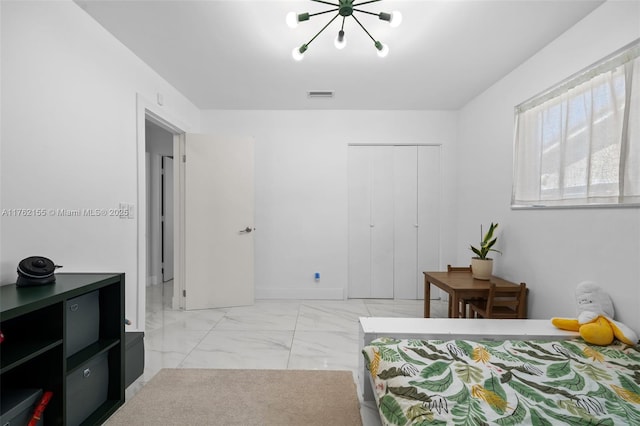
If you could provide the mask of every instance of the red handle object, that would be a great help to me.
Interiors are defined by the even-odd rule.
[[[44,411],[46,407],[53,395],[53,392],[49,391],[45,391],[45,392],[40,400],[28,425],[29,426],[36,426],[38,422],[41,418]]]

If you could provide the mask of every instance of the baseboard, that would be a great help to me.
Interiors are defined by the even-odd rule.
[[[344,288],[316,288],[308,289],[286,288],[255,288],[255,299],[299,299],[344,300]]]

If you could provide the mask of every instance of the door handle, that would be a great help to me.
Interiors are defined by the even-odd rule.
[[[250,227],[246,227],[245,229],[239,231],[239,233],[250,233],[254,230]]]

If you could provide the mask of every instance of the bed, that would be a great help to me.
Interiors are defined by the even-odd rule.
[[[531,323],[491,323],[478,332],[425,332],[423,338],[411,327],[413,337],[376,337],[374,333],[363,333],[365,337],[375,337],[363,341],[362,356],[367,379],[363,385],[372,390],[383,425],[479,425],[490,424],[513,425],[520,424],[543,425],[569,424],[582,425],[640,425],[640,349],[619,343],[604,347],[589,345],[574,335],[558,333],[546,328],[548,322],[536,321],[534,326],[541,330],[532,336],[513,336],[503,330]],[[444,323],[456,328],[475,327],[487,320],[469,320],[476,323]],[[430,322],[422,322],[422,328],[437,328]],[[496,335],[491,333],[494,326],[503,329]],[[406,334],[406,327],[398,330],[398,335]],[[396,320],[395,329],[402,324]]]

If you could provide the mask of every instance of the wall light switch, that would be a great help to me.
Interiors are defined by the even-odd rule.
[[[135,217],[135,205],[133,204],[126,204],[127,208],[128,215],[127,216],[128,219],[134,219]]]
[[[120,204],[119,202],[119,218],[124,219],[134,219],[135,217],[135,212],[134,210],[135,206],[134,204],[121,202]]]

